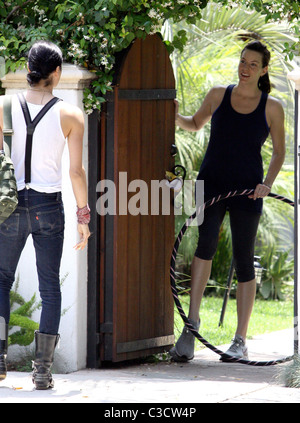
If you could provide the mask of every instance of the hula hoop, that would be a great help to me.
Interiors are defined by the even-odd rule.
[[[280,359],[267,361],[255,361],[231,357],[211,344],[204,338],[194,328],[187,317],[182,307],[178,297],[178,293],[175,281],[175,268],[177,252],[185,232],[197,215],[197,211],[187,219],[180,232],[175,242],[172,252],[170,270],[170,278],[172,294],[177,308],[186,326],[197,339],[208,348],[217,354],[221,356],[228,362],[236,362],[247,365],[256,366],[271,366],[291,361],[294,357],[294,355]],[[239,190],[241,191],[236,190],[223,195],[219,195],[207,201],[199,208],[198,213],[199,213],[206,208],[216,203],[225,199],[237,196],[249,195],[254,192],[254,189]],[[294,202],[280,195],[269,193],[268,196],[275,199],[282,201],[294,207]]]

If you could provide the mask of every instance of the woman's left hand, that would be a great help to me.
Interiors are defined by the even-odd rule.
[[[83,250],[86,246],[88,242],[88,240],[91,234],[90,233],[89,227],[88,224],[78,224],[78,232],[80,236],[80,240],[74,247],[75,250]]]
[[[251,195],[247,197],[255,200],[258,198],[262,198],[266,197],[270,193],[271,189],[270,187],[264,184],[258,184],[255,189],[254,193]]]

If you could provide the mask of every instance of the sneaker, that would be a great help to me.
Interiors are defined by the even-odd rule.
[[[225,355],[235,358],[248,360],[248,349],[245,344],[245,341],[243,337],[239,335],[236,335],[234,339],[233,338],[232,343],[230,347],[224,354],[224,356],[221,356],[220,360],[223,361],[231,361],[229,357],[228,359]]]
[[[180,362],[186,362],[194,358],[194,351],[195,337],[191,331],[189,330],[187,326],[184,326],[182,333],[176,344],[169,352],[170,355],[173,361]],[[200,326],[200,319],[198,323],[191,320],[192,326],[193,324],[194,329],[198,331]]]

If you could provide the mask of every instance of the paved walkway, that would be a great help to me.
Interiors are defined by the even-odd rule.
[[[198,403],[300,403],[300,389],[287,388],[278,380],[278,376],[288,364],[266,367],[255,367],[239,364],[220,363],[218,356],[209,350],[205,349],[196,353],[195,358],[192,362],[183,364],[164,362],[149,364],[121,364],[97,370],[83,370],[67,375],[55,375],[55,388],[51,391],[34,391],[30,376],[25,373],[9,372],[7,379],[0,384],[0,403],[107,403],[102,406],[110,413],[114,404],[114,413],[119,405],[126,408],[126,403],[142,403],[146,406],[152,403],[160,404],[183,403],[190,407]],[[276,359],[293,354],[293,332],[289,330],[274,333],[258,337],[248,342],[250,358],[262,360]]]

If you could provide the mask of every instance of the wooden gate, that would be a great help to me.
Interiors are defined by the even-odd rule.
[[[143,40],[136,40],[124,55],[118,60],[113,92],[109,93],[105,107],[101,113],[100,132],[101,143],[100,160],[100,179],[114,181],[116,188],[115,214],[97,217],[99,242],[98,249],[99,277],[100,289],[99,293],[100,361],[122,361],[136,358],[167,350],[174,343],[173,328],[173,301],[169,284],[169,274],[170,258],[174,240],[174,218],[172,205],[168,216],[161,213],[161,205],[158,216],[150,211],[153,200],[151,194],[151,181],[163,181],[166,170],[171,170],[174,165],[171,148],[175,138],[174,105],[173,99],[176,95],[173,71],[167,51],[159,35],[153,35]],[[144,188],[148,187],[148,201],[142,205],[142,200],[136,203],[137,195]],[[142,212],[135,215],[127,211],[131,199]],[[132,181],[135,187],[129,193],[128,186]],[[140,183],[133,182],[138,180],[145,181]]]

